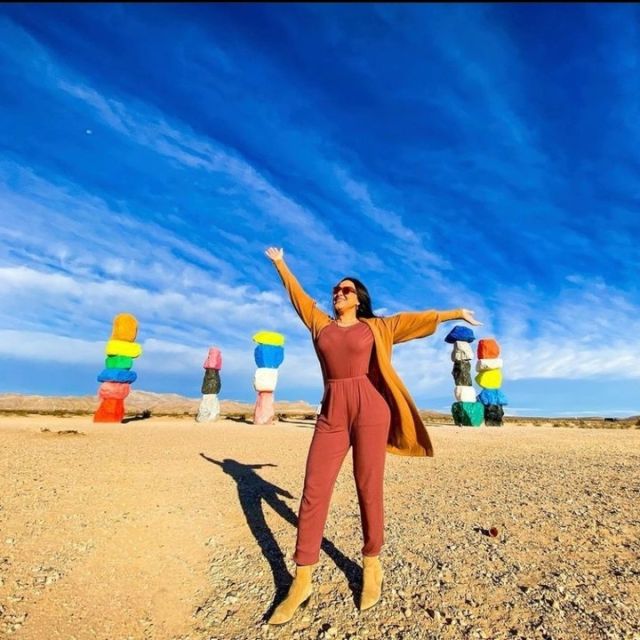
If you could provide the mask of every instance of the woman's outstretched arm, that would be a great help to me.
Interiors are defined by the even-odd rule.
[[[434,333],[440,323],[452,320],[463,320],[474,326],[483,324],[475,319],[473,310],[459,309],[440,311],[432,310],[417,312],[404,312],[382,319],[393,334],[393,344],[428,336]]]
[[[289,295],[291,301],[298,314],[308,329],[315,333],[319,325],[328,321],[329,317],[317,308],[317,303],[304,290],[298,281],[289,269],[284,259],[284,251],[280,248],[270,247],[265,253],[272,261],[278,272]]]

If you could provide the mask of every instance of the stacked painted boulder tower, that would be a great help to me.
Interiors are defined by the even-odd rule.
[[[254,412],[253,422],[257,425],[262,425],[272,423],[275,414],[274,401],[274,392],[277,385],[278,375],[278,368],[284,360],[284,336],[280,333],[269,331],[260,331],[252,337],[257,344],[254,352],[254,356],[257,367],[254,377],[254,387],[258,394]]]
[[[196,422],[205,422],[214,421],[218,419],[220,415],[220,406],[218,394],[219,394],[221,387],[220,371],[222,367],[222,358],[220,350],[215,347],[210,347],[206,358],[203,365],[205,371],[201,388],[202,398],[196,418]]]
[[[478,360],[476,366],[477,374],[475,380],[483,390],[476,398],[484,406],[484,418],[486,426],[502,426],[504,414],[503,406],[507,404],[507,400],[500,389],[502,385],[502,373],[503,361],[500,357],[500,346],[494,338],[485,338],[478,341],[477,352]]]
[[[455,401],[452,405],[451,409],[455,424],[459,426],[481,426],[484,418],[483,404],[476,402],[476,393],[471,380],[471,362],[473,358],[473,351],[470,344],[475,340],[475,335],[470,328],[460,325],[456,325],[445,338],[445,342],[453,345],[451,357],[453,364],[452,373],[455,385],[454,391]]]
[[[124,417],[124,400],[129,394],[131,384],[137,379],[137,374],[131,370],[134,359],[140,356],[142,352],[141,346],[134,342],[137,336],[138,324],[136,319],[133,315],[126,313],[121,313],[114,318],[111,336],[105,348],[105,367],[96,379],[101,383],[98,392],[101,402],[93,418],[93,422],[121,422]]]

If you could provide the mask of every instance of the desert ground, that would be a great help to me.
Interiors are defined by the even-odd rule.
[[[285,627],[269,627],[264,621],[288,588],[306,452],[313,433],[313,420],[290,418],[259,427],[240,417],[200,425],[191,417],[157,417],[120,424],[92,424],[91,416],[3,415],[0,424],[0,636],[25,639],[184,640],[280,638],[448,638],[640,639],[640,432],[639,428],[595,429],[509,422],[502,427],[461,428],[436,422],[428,425],[437,452],[433,459],[386,457],[386,543],[382,557],[385,575],[382,601],[370,611],[359,613],[361,531],[350,458],[346,460],[336,485],[311,602]]]

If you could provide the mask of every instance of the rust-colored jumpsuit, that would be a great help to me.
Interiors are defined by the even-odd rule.
[[[368,378],[369,366],[374,346],[374,337],[368,325],[364,321],[348,327],[341,327],[333,322],[320,331],[315,345],[326,380],[321,412],[317,420],[307,460],[303,494],[300,506],[296,550],[293,558],[298,565],[314,564],[318,561],[321,543],[333,488],[344,458],[351,446],[353,447],[353,467],[360,509],[364,541],[362,553],[367,556],[378,556],[383,543],[383,484],[386,447],[390,423],[390,409],[382,396]]]

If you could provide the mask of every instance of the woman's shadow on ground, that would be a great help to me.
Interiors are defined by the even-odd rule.
[[[266,467],[277,467],[273,464],[244,464],[232,459],[216,460],[199,453],[203,459],[218,466],[236,482],[240,503],[249,527],[272,571],[276,590],[274,600],[263,618],[268,619],[278,603],[284,598],[291,583],[291,577],[287,569],[283,554],[266,522],[263,509],[264,502],[296,529],[298,520],[296,514],[279,496],[294,498],[289,492],[261,478],[254,470]],[[362,577],[362,568],[339,551],[331,541],[323,538],[321,548],[334,562],[347,578],[355,602],[358,598]]]

